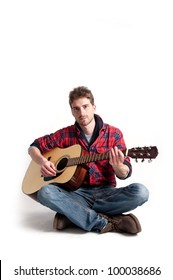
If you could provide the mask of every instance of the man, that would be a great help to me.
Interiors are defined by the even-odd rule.
[[[57,174],[55,166],[52,162],[44,157],[44,153],[56,147],[63,148],[69,147],[75,144],[80,144],[82,150],[86,151],[90,154],[109,152],[109,159],[103,160],[87,163],[87,173],[81,186],[76,191],[67,191],[62,185],[56,184],[45,184],[37,193],[37,201],[56,212],[53,224],[55,229],[60,230],[70,226],[77,226],[86,231],[93,231],[102,233],[111,232],[109,231],[125,233],[136,234],[141,231],[141,226],[136,216],[128,212],[145,203],[148,199],[149,194],[147,189],[144,185],[137,183],[131,184],[125,187],[117,188],[116,178],[125,179],[129,177],[132,172],[132,168],[129,157],[123,155],[123,151],[126,147],[122,132],[117,128],[107,124],[102,121],[101,117],[95,114],[96,108],[92,92],[86,87],[80,86],[72,90],[69,95],[69,102],[72,114],[75,119],[75,124],[59,130],[54,133],[36,139],[31,145],[29,149],[29,153],[31,157],[36,163],[40,165],[40,172],[43,177],[51,177]]]

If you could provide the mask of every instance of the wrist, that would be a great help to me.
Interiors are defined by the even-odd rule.
[[[47,159],[44,157],[43,156],[40,160],[40,165],[43,165],[49,160]]]
[[[120,163],[122,164],[112,165],[114,171],[116,175],[117,176],[121,178],[122,178],[122,179],[127,177],[129,172],[129,167],[126,165],[122,163]]]

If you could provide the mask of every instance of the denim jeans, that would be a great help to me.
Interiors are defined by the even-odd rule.
[[[107,222],[108,221],[97,213],[103,213],[111,216],[119,214],[130,211],[141,205],[147,201],[149,196],[149,192],[145,186],[139,183],[134,183],[124,187],[119,188],[109,185],[96,186],[88,187],[81,187],[75,191],[67,191],[61,187],[51,184],[45,185],[39,190],[37,194],[37,198],[38,202],[51,209],[66,216],[70,220],[76,225],[81,228],[87,231],[101,231]]]

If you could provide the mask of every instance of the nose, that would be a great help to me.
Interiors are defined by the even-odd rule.
[[[79,114],[83,116],[85,113],[85,109],[82,107],[81,107],[79,112],[81,113]]]

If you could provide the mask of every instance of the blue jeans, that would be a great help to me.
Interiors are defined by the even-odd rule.
[[[97,213],[103,213],[111,216],[119,214],[130,211],[141,205],[147,201],[149,196],[149,193],[147,189],[144,185],[137,183],[133,183],[128,186],[119,188],[110,185],[106,185],[91,187],[81,187],[75,191],[70,192],[58,186],[51,184],[45,185],[39,190],[37,194],[37,198],[38,202],[51,209],[66,216],[70,220],[76,225],[81,228],[87,231],[101,231],[107,222],[108,221]]]

